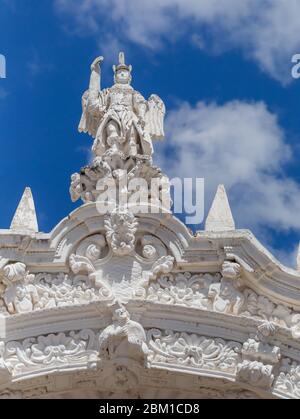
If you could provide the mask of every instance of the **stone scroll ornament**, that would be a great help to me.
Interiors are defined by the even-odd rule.
[[[111,215],[106,217],[102,233],[92,235],[84,239],[78,244],[69,258],[70,274],[61,273],[55,274],[46,273],[30,274],[27,269],[26,265],[20,262],[6,265],[0,272],[1,279],[0,288],[0,310],[5,315],[28,313],[33,311],[101,301],[111,304],[118,300],[122,303],[126,303],[131,299],[145,299],[149,282],[161,274],[166,274],[172,270],[174,262],[174,257],[169,255],[165,245],[154,235],[144,235],[137,232],[138,223],[134,215],[125,209],[116,208]]]
[[[117,300],[121,303],[126,303],[131,299],[144,299],[150,281],[156,278],[159,274],[171,272],[175,259],[167,253],[167,249],[159,239],[152,235],[136,236],[136,220],[122,209],[121,213],[115,212],[106,221],[106,235],[98,234],[85,239],[78,247],[75,253],[70,256],[69,263],[74,274],[86,274],[99,299],[113,304]]]

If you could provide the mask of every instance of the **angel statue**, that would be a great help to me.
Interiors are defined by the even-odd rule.
[[[89,88],[82,97],[82,105],[83,111],[79,126],[79,132],[89,133],[94,138],[93,151],[96,156],[101,157],[105,155],[120,155],[124,158],[139,156],[151,157],[153,151],[152,140],[164,140],[164,126],[165,106],[162,100],[156,95],[151,95],[148,101],[138,92],[131,86],[132,75],[131,77],[132,65],[126,66],[124,52],[119,52],[119,64],[113,66],[114,76],[114,86],[101,90],[101,65],[103,57],[96,58],[91,66],[91,74]]]

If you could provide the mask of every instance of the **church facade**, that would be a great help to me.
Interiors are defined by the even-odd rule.
[[[172,214],[169,181],[159,168],[152,164],[153,142],[164,139],[165,106],[161,98],[154,94],[147,100],[131,86],[131,66],[126,65],[124,54],[120,53],[118,65],[114,66],[115,84],[110,88],[101,90],[101,69],[103,57],[98,58],[92,63],[90,84],[82,99],[82,117],[78,129],[93,136],[93,161],[71,177],[70,195],[73,201],[82,200],[82,205],[64,219],[49,233],[39,232],[31,190],[26,188],[9,230],[0,230],[0,398],[141,398],[246,399],[261,398],[300,399],[300,271],[284,267],[260,244],[249,230],[236,230],[224,186],[219,186],[205,224],[205,229],[194,234]]]

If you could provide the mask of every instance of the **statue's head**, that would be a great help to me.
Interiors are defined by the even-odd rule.
[[[132,79],[131,73],[132,69],[132,67],[130,64],[129,66],[125,64],[125,57],[123,52],[119,52],[119,63],[117,66],[113,66],[114,75],[114,79],[115,83],[122,84],[130,84]]]
[[[121,304],[117,301],[115,305],[114,306],[113,315],[112,317],[113,321],[119,321],[123,322],[129,319],[130,317],[128,312],[122,304]]]

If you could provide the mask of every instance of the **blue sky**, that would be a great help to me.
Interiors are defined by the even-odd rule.
[[[300,52],[300,0],[228,0],[224,2],[212,0],[81,0],[0,0],[0,53],[7,57],[7,79],[0,79],[0,182],[2,193],[0,212],[1,228],[8,228],[15,209],[25,187],[30,186],[33,192],[41,231],[49,231],[76,206],[69,198],[69,176],[86,163],[91,140],[87,135],[79,134],[77,128],[81,113],[81,95],[88,85],[90,64],[97,55],[104,55],[103,87],[112,84],[112,66],[120,49],[125,51],[127,61],[133,65],[133,86],[147,97],[152,93],[158,93],[167,105],[166,138],[164,144],[155,144],[156,153],[155,160],[171,176],[204,177],[206,184],[206,207],[210,204],[218,183],[225,183],[237,227],[251,229],[260,241],[282,261],[292,266],[300,234],[300,141],[299,99],[300,95],[300,80],[291,79],[291,56]]]

